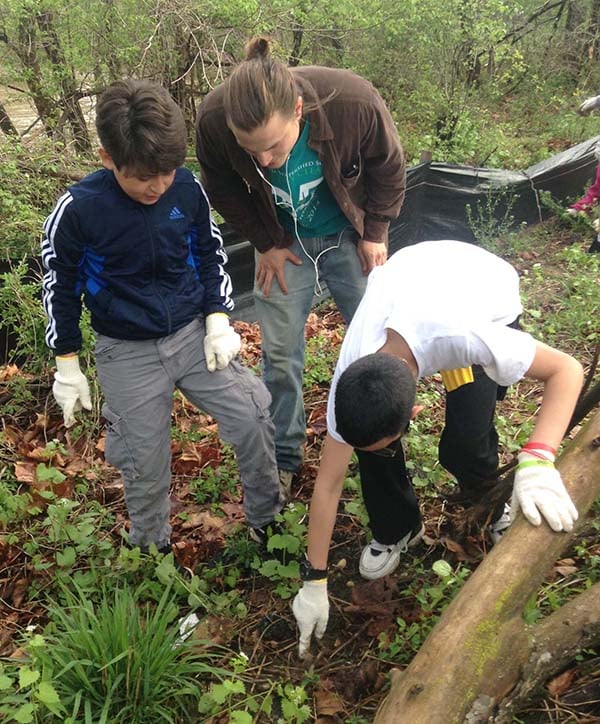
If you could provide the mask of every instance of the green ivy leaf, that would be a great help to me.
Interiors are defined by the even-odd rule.
[[[73,566],[76,560],[76,549],[70,546],[66,546],[63,550],[56,553],[56,561],[58,565],[65,568],[69,568]]]
[[[34,721],[34,713],[37,708],[35,704],[29,703],[24,704],[12,715],[14,720],[20,724],[29,724]]]
[[[274,534],[268,539],[267,548],[270,552],[276,549],[281,549],[293,554],[299,550],[300,546],[300,540],[292,535],[286,534]]]
[[[65,475],[57,469],[40,462],[36,467],[37,478],[39,482],[49,481],[55,484],[58,484],[62,482],[66,479]]]
[[[5,690],[6,690],[12,687],[13,681],[12,679],[4,674],[0,674],[0,691]]]
[[[432,568],[435,573],[442,578],[446,578],[452,575],[452,567],[444,560],[439,559],[433,563]]]
[[[24,666],[19,669],[19,688],[23,689],[30,686],[40,678],[40,672],[29,668]]]
[[[28,644],[28,648],[43,648],[46,644],[45,640],[41,634],[35,634],[31,639]]]
[[[49,707],[60,703],[60,699],[57,692],[50,682],[42,681],[39,685],[36,696],[42,703]]]
[[[252,724],[254,718],[247,712],[239,710],[235,710],[230,713],[229,720],[230,724]]]
[[[174,564],[174,558],[173,553],[169,553],[162,558],[162,559],[155,569],[156,576],[163,585],[167,585],[175,579],[177,575],[177,571]]]

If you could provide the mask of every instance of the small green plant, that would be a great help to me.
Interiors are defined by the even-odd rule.
[[[394,637],[390,638],[385,632],[379,635],[379,649],[385,659],[400,663],[408,663],[419,649],[441,614],[456,594],[470,573],[469,569],[461,565],[455,572],[445,560],[439,560],[434,562],[431,569],[437,578],[432,584],[419,578],[403,593],[407,597],[413,599],[420,604],[421,616],[419,620],[413,621],[407,621],[400,617],[397,621],[397,627]]]
[[[350,498],[343,502],[344,512],[349,515],[357,518],[361,526],[365,528],[368,524],[369,517],[363,500],[360,476],[357,474],[346,477],[344,483],[344,492],[349,492]]]
[[[579,245],[573,244],[562,249],[557,255],[557,260],[561,267],[559,276],[553,277],[552,271],[537,262],[523,277],[524,298],[528,298],[538,285],[543,282],[552,289],[552,293],[545,302],[543,312],[526,303],[526,313],[523,318],[522,327],[545,342],[559,348],[570,347],[594,346],[600,339],[597,321],[600,310],[600,286],[597,280],[600,273],[600,260],[597,254],[589,254]]]
[[[65,588],[63,594],[66,605],[53,604],[49,610],[50,623],[43,636],[36,636],[25,646],[29,659],[27,665],[19,664],[11,671],[7,666],[0,681],[9,692],[5,697],[0,712],[14,718],[16,703],[20,706],[21,718],[14,721],[30,722],[50,711],[63,721],[125,724],[192,721],[204,686],[203,679],[224,673],[213,665],[214,654],[196,651],[186,642],[178,642],[179,631],[175,622],[178,611],[170,588],[166,588],[158,603],[144,603],[144,583],[136,589],[123,584],[111,590],[105,585],[96,604],[74,585],[74,592]],[[22,701],[26,683],[29,701]]]
[[[215,503],[222,500],[224,493],[234,493],[239,483],[239,474],[232,446],[224,444],[223,449],[223,457],[217,468],[207,465],[203,467],[199,475],[190,482],[196,501],[201,504],[206,503]]]
[[[29,508],[31,501],[31,496],[27,493],[17,493],[14,486],[8,482],[0,481],[0,524],[5,530],[21,521],[29,515]]]
[[[307,702],[307,693],[303,686],[298,686],[291,684],[278,684],[276,690],[280,697],[280,704],[282,713],[282,717],[277,720],[279,724],[284,724],[290,722],[293,724],[302,724],[307,721],[311,716],[311,712]]]
[[[65,709],[56,690],[51,681],[50,672],[35,663],[35,652],[45,648],[48,644],[41,635],[36,634],[29,637],[27,647],[32,657],[32,661],[28,663],[0,665],[0,690],[1,696],[0,713],[5,721],[26,724],[36,721],[38,713],[46,712],[52,714],[64,721]]]
[[[497,188],[490,187],[484,201],[478,201],[474,210],[469,203],[466,207],[466,213],[469,226],[478,244],[482,247],[494,253],[499,253],[498,239],[507,235],[514,227],[514,218],[512,210],[516,200],[515,195],[503,187]]]
[[[273,683],[265,695],[260,696],[249,694],[245,682],[238,678],[231,678],[212,685],[200,700],[199,710],[204,717],[215,716],[226,713],[231,724],[253,724],[261,714],[267,716],[268,720],[280,724],[303,724],[311,718],[311,711],[307,702],[308,696],[304,686],[290,683]],[[281,713],[281,717],[276,714],[277,708]]]
[[[25,375],[17,374],[5,381],[2,385],[3,390],[6,394],[6,398],[0,407],[0,413],[3,419],[8,419],[26,418],[31,414],[31,410],[41,406],[34,392],[35,387],[30,380]]]
[[[39,374],[45,370],[47,362],[47,349],[44,341],[46,318],[40,301],[41,291],[41,279],[38,274],[34,280],[28,268],[28,263],[24,259],[13,264],[11,270],[0,275],[0,308],[2,308],[2,326],[14,335],[14,347],[9,353],[23,360],[28,371]]]
[[[56,200],[64,190],[64,182],[59,174],[47,172],[59,168],[64,172],[64,155],[59,160],[50,142],[44,143],[40,141],[35,149],[29,148],[18,139],[3,135],[0,151],[0,217],[3,222],[0,229],[0,247],[3,251],[3,256],[14,259],[38,254],[40,236],[44,219],[50,212]]]
[[[273,534],[268,537],[267,548],[274,556],[272,560],[263,561],[257,556],[252,564],[253,568],[276,584],[274,591],[284,599],[288,599],[298,591],[299,569],[299,560],[304,548],[307,527],[305,522],[306,514],[306,506],[297,503],[284,509],[280,515],[276,516],[276,520],[283,532]]]
[[[320,333],[313,336],[308,340],[306,345],[305,362],[303,382],[305,388],[309,388],[314,385],[329,384],[332,378],[339,350],[338,346],[332,343],[330,339],[324,334]]]
[[[539,191],[540,204],[546,209],[564,225],[575,230],[587,233],[596,234],[592,223],[595,215],[591,215],[584,212],[573,214],[568,211],[568,201],[565,203],[560,203],[553,198],[551,192],[547,191]]]

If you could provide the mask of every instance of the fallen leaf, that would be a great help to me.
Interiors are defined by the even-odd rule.
[[[212,529],[220,530],[226,525],[227,521],[223,518],[210,513],[209,511],[204,510],[190,515],[182,522],[181,527],[183,530],[187,530],[195,528]]]
[[[554,568],[555,571],[561,575],[567,577],[576,573],[577,573],[578,569],[576,566],[564,566],[556,565]]]
[[[547,685],[547,689],[550,695],[554,698],[558,698],[571,688],[573,682],[576,676],[577,669],[569,669],[552,679]]]
[[[323,404],[315,408],[311,413],[308,420],[309,427],[312,428],[313,432],[318,435],[327,431],[327,420],[326,416],[327,410],[327,405]]]
[[[25,599],[25,595],[28,589],[29,585],[29,581],[25,578],[21,578],[16,581],[13,588],[12,593],[12,605],[16,608],[20,608],[22,603]]]
[[[0,367],[0,382],[6,381],[6,380],[10,379],[19,373],[19,368],[14,364],[8,364]]]
[[[3,435],[6,442],[10,442],[14,445],[18,445],[21,440],[22,435],[21,431],[13,427],[7,425],[3,429]]]
[[[37,465],[35,463],[21,462],[17,462],[15,465],[15,476],[17,481],[23,483],[32,484],[36,479],[36,469]]]
[[[448,550],[454,553],[459,561],[473,562],[477,559],[472,555],[458,542],[446,536],[440,538],[441,544]]]
[[[25,649],[21,648],[17,648],[10,654],[9,659],[23,660],[28,659],[28,655]]]
[[[225,515],[229,523],[239,522],[245,520],[245,516],[242,504],[233,502],[222,502],[219,506]]]
[[[235,632],[236,624],[234,619],[217,617],[218,616],[207,616],[200,621],[191,634],[191,638],[194,642],[194,649],[201,650],[214,646],[224,646],[232,639]]]

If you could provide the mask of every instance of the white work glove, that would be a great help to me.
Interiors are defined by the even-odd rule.
[[[292,608],[299,630],[299,657],[303,659],[308,649],[313,631],[317,639],[322,638],[327,627],[329,612],[329,604],[327,592],[327,579],[312,581],[306,581],[294,599]]]
[[[241,347],[241,338],[230,325],[228,316],[223,313],[211,313],[206,318],[206,335],[204,338],[204,349],[207,368],[209,372],[214,372],[216,369],[223,370],[238,353]]]
[[[62,410],[64,419],[64,423],[67,428],[75,424],[75,413],[83,408],[91,411],[92,406],[89,387],[86,377],[80,370],[78,356],[74,355],[67,357],[56,356],[56,369],[52,390],[55,400]]]
[[[578,513],[564,485],[559,472],[554,466],[554,455],[543,450],[533,450],[533,454],[523,450],[519,455],[512,496],[510,517],[512,523],[520,507],[527,520],[534,526],[540,526],[542,515],[553,531],[571,531],[578,517]]]
[[[580,106],[577,112],[582,115],[587,115],[600,106],[600,96],[594,96],[586,99]]]

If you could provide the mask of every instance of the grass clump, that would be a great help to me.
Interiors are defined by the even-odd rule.
[[[28,658],[26,664],[6,664],[1,678],[6,692],[0,711],[10,721],[62,721],[101,724],[144,724],[193,721],[198,709],[198,702],[208,685],[203,684],[204,677],[219,675],[218,669],[213,664],[215,653],[193,648],[193,644],[180,640],[176,621],[178,610],[171,587],[167,587],[157,603],[145,601],[147,584],[143,583],[136,588],[120,584],[116,587],[103,586],[96,601],[89,597],[76,585],[62,591],[64,605],[56,603],[49,607],[49,623],[43,635],[32,636],[25,647]]]

